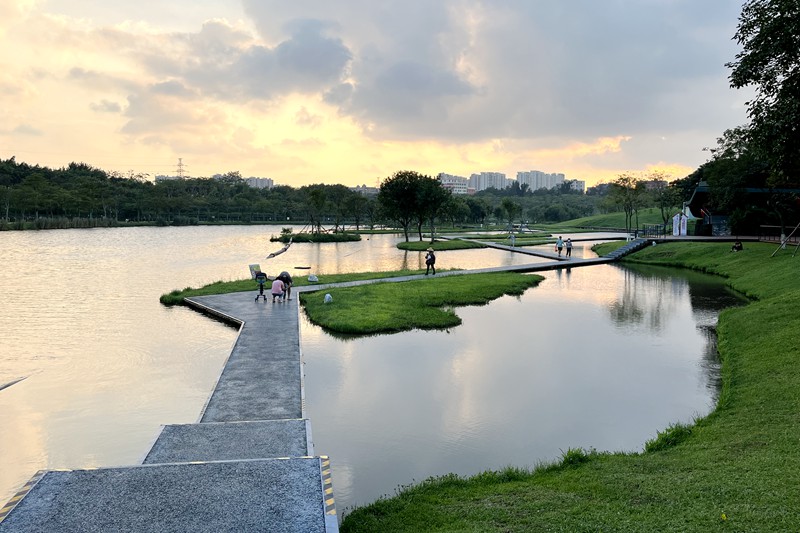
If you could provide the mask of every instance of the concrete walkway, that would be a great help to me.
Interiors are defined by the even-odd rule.
[[[329,533],[338,531],[328,457],[314,455],[309,421],[305,418],[302,367],[300,356],[298,307],[295,300],[279,303],[253,301],[254,292],[192,298],[188,305],[240,325],[239,336],[197,424],[165,425],[141,465],[132,467],[40,472],[0,511],[0,532],[82,531],[191,532],[246,531]]]

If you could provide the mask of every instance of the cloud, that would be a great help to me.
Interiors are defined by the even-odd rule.
[[[688,0],[635,0],[550,2],[469,0],[350,0],[346,2],[242,0],[242,12],[221,1],[203,2],[184,20],[171,16],[187,5],[179,2],[166,7],[154,0],[116,7],[91,0],[9,0],[0,6],[0,46],[5,52],[0,94],[5,124],[33,124],[60,140],[59,133],[44,126],[55,112],[64,112],[64,121],[83,119],[67,113],[92,109],[108,144],[157,146],[162,152],[209,159],[212,152],[250,158],[251,172],[278,176],[280,163],[291,176],[317,168],[330,168],[331,179],[365,180],[358,174],[383,175],[419,164],[421,171],[473,172],[492,168],[512,175],[519,169],[606,171],[644,168],[655,161],[677,165],[703,162],[699,147],[711,145],[724,129],[743,123],[745,94],[729,90],[725,65],[737,53],[732,37],[741,3],[731,0],[708,5]]]
[[[14,128],[11,132],[12,134],[30,136],[43,136],[43,131],[27,124],[20,124]]]
[[[245,0],[244,5],[265,40],[287,31],[291,22],[312,14],[332,32],[337,31],[353,54],[349,80],[328,90],[325,101],[339,106],[342,113],[357,119],[371,136],[407,139],[421,134],[456,142],[503,137],[522,138],[546,135],[574,137],[577,131],[585,141],[604,136],[625,135],[656,129],[677,131],[710,115],[718,120],[730,106],[732,96],[717,86],[721,98],[704,98],[686,101],[676,110],[671,94],[725,75],[723,62],[734,54],[730,23],[739,7],[734,4],[708,6],[686,1],[660,2],[576,0],[558,4],[512,0],[501,3],[461,0],[432,3],[421,0],[375,2],[359,1],[332,4],[319,0],[291,6],[276,0]]]
[[[90,110],[103,113],[120,113],[122,110],[122,106],[118,103],[103,99],[99,102],[94,102],[90,104]]]

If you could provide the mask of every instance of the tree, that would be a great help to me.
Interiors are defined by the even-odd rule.
[[[307,187],[303,187],[305,194],[305,205],[307,213],[312,229],[312,233],[320,234],[322,230],[322,217],[327,201],[327,197],[324,189],[324,185],[320,184],[316,184]]]
[[[481,198],[476,198],[470,197],[466,199],[467,206],[469,209],[469,220],[475,223],[483,224],[489,213],[489,207],[485,201]]]
[[[654,171],[649,176],[649,181],[656,183],[649,193],[655,206],[659,208],[663,224],[664,233],[672,216],[674,208],[680,206],[681,200],[679,196],[679,192],[673,187],[667,183],[669,176],[665,173],[661,171]]]
[[[417,212],[417,188],[423,176],[414,171],[398,171],[381,183],[378,199],[386,216],[400,225],[404,231],[405,241],[409,242],[409,226],[416,216]]]
[[[522,213],[522,207],[518,203],[514,201],[509,198],[503,198],[500,205],[501,208],[506,217],[509,227],[512,227],[514,219]]]
[[[359,231],[362,218],[366,213],[366,208],[369,201],[365,196],[357,192],[353,192],[348,198],[345,203],[346,209],[350,216],[351,216],[356,227],[356,231]]]
[[[428,176],[420,176],[417,184],[416,205],[415,209],[419,239],[422,242],[422,227],[427,220],[430,223],[431,233],[435,233],[434,226],[435,220],[439,213],[450,197],[451,193],[443,187],[439,180]]]
[[[638,211],[641,206],[642,200],[642,189],[640,181],[630,173],[620,174],[611,184],[611,191],[609,195],[610,199],[617,205],[621,207],[625,214],[626,232],[631,232],[632,227],[638,228]],[[635,216],[635,225],[633,222]]]
[[[800,119],[800,47],[797,42],[800,31],[800,4],[795,0],[749,0],[744,3],[734,38],[743,48],[727,66],[732,69],[729,80],[733,88],[755,86],[756,97],[748,103],[748,115],[751,122],[746,132],[758,158],[767,161],[772,172],[772,185],[797,183],[800,172],[800,134],[797,130]]]

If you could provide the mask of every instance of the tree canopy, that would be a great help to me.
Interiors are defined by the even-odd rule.
[[[771,181],[778,184],[798,184],[800,171],[800,87],[800,3],[796,0],[748,0],[743,6],[735,38],[743,48],[727,66],[732,69],[730,76],[731,87],[738,88],[750,86],[755,87],[755,97],[748,104],[749,125],[746,130],[757,157],[767,162],[772,172]]]

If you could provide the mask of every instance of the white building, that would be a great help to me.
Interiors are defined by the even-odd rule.
[[[255,177],[249,177],[244,180],[250,187],[258,189],[270,189],[274,187],[274,183],[273,179],[269,178]]]
[[[536,170],[524,171],[517,172],[517,180],[520,185],[528,184],[528,190],[532,192],[538,189],[550,189],[559,186],[565,182],[565,175],[562,173],[546,173]]]
[[[445,189],[450,190],[452,194],[456,194],[463,195],[468,194],[469,179],[464,177],[443,173],[439,173],[437,178]]]
[[[379,187],[369,187],[363,183],[362,185],[348,188],[352,191],[368,197],[377,196],[380,191]]]
[[[570,187],[571,190],[579,191],[580,193],[584,194],[586,189],[586,182],[581,180],[568,180]]]
[[[176,180],[181,180],[185,178],[178,176],[156,175],[155,177],[155,181],[156,183],[165,181]]]
[[[482,172],[478,174],[472,174],[469,179],[468,187],[480,191],[490,188],[501,190],[508,186],[506,175],[504,173],[494,172]]]

